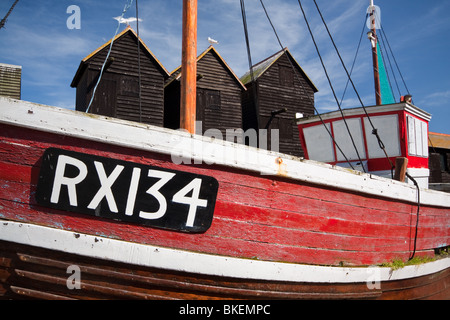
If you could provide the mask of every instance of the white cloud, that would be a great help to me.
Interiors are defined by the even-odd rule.
[[[36,2],[25,0],[17,5],[5,28],[0,31],[0,62],[23,65],[23,92],[35,101],[54,105],[69,106],[75,102],[75,90],[69,86],[81,59],[113,37],[117,24],[112,18],[120,14],[125,2],[121,0],[103,1],[78,0],[74,2],[46,0]],[[441,72],[445,67],[445,52],[449,48],[444,36],[450,31],[446,14],[450,9],[448,1],[443,0],[427,3],[408,3],[404,10],[416,16],[404,16],[404,12],[387,12],[388,8],[402,8],[404,0],[383,5],[380,0],[383,12],[383,24],[389,27],[386,31],[405,78],[416,100],[437,110],[448,100],[448,81],[445,73]],[[320,90],[316,97],[318,110],[336,110],[337,106],[307,29],[297,1],[277,0],[265,0],[264,4],[280,37],[283,46],[287,46],[295,58]],[[220,44],[215,47],[238,76],[242,75],[249,69],[239,0],[198,0],[198,48],[199,54],[208,47],[207,36],[219,40]],[[155,55],[170,72],[181,63],[181,23],[182,1],[153,0],[139,2],[139,16],[143,21],[139,24],[141,37]],[[368,1],[354,1],[342,0],[328,1],[317,1],[346,64],[350,69],[359,39]],[[246,8],[253,65],[281,49],[262,8],[259,0],[246,0]],[[313,2],[302,1],[304,7],[337,94],[340,101],[347,79]],[[374,100],[373,77],[369,41],[364,37],[352,77],[365,105],[372,105]],[[66,28],[67,8],[71,3],[81,7],[81,30],[70,31]],[[352,89],[349,85],[343,107],[356,107],[361,106]],[[130,17],[135,16],[134,5],[125,16]],[[433,45],[433,52],[427,54],[425,49]],[[1,3],[0,10],[7,9],[8,5]],[[428,77],[436,81],[426,81],[422,80]],[[437,114],[435,118],[446,118]]]
[[[450,90],[446,90],[442,91],[434,92],[432,93],[427,95],[418,101],[418,104],[429,107],[439,107],[443,108],[448,109],[449,102],[448,102],[450,98]]]

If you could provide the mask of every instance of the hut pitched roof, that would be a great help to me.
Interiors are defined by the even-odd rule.
[[[429,132],[429,145],[430,147],[448,149],[450,150],[450,135],[446,134]]]
[[[246,90],[246,88],[239,78],[230,67],[217,51],[211,44],[208,48],[197,57],[197,63],[208,53],[210,52],[218,58],[224,65],[226,69],[227,69],[238,84],[243,90]],[[181,65],[171,72],[170,77],[166,84],[167,87],[171,82],[175,80],[179,80],[181,78],[182,74]]]
[[[256,80],[264,74],[277,60],[283,56],[283,54],[287,54],[290,59],[294,62],[294,66],[297,67],[304,76],[307,81],[311,86],[313,88],[314,92],[318,92],[318,89],[302,68],[295,59],[286,47],[278,52],[262,61],[256,64],[252,67],[254,80]],[[242,83],[247,84],[252,81],[250,70],[243,75],[240,79]]]
[[[82,74],[87,66],[87,62],[91,59],[97,54],[104,49],[110,45],[113,39],[112,39],[107,42],[98,48],[82,59],[75,75],[71,83],[71,87],[76,87],[79,81]],[[167,79],[170,75],[166,69],[142,40],[139,36],[140,45],[156,62],[161,71]],[[129,34],[136,39],[139,39],[136,33],[130,26],[126,26],[128,27],[122,31],[122,32],[115,36],[114,43],[127,34]]]

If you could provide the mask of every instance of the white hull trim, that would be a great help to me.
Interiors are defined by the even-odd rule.
[[[417,202],[417,192],[415,187],[407,184],[373,175],[334,166],[319,162],[298,158],[283,154],[250,147],[226,141],[148,125],[53,107],[17,100],[0,97],[0,123],[99,142],[169,155],[178,159],[182,157],[211,164],[216,164],[248,171],[258,172],[262,175],[269,175],[280,176],[296,180],[349,191],[387,198],[397,201]],[[445,207],[450,207],[450,194],[426,189],[422,189],[421,194],[421,204]]]
[[[289,263],[263,261],[206,254],[135,243],[52,228],[31,224],[4,220],[0,220],[0,240],[95,258],[148,267],[207,275],[260,280],[298,282],[315,283],[372,283],[413,278],[435,273],[450,268],[450,257],[424,264],[406,267],[396,270],[379,267],[371,267],[361,268],[314,266]]]

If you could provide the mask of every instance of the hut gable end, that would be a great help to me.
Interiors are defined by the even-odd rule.
[[[115,117],[126,120],[136,121],[159,126],[163,126],[164,118],[164,82],[170,75],[144,43],[140,39],[140,64],[141,86],[139,88],[138,37],[132,29],[128,27],[114,39],[109,59],[105,66],[102,78],[97,88],[94,99],[89,112],[97,114]],[[81,111],[86,111],[110,46],[109,41],[82,60],[71,85],[77,88],[76,100],[76,110]],[[141,100],[139,103],[139,94],[141,94]]]
[[[314,94],[316,91],[314,86],[312,86],[299,69],[293,64],[295,68],[293,69],[287,55],[283,54],[280,58],[269,67],[258,79],[260,106],[261,115],[268,115],[276,109],[287,108],[292,110],[290,111],[301,112],[307,114],[314,114],[313,108]],[[281,118],[292,117],[292,112],[288,112],[280,115]]]
[[[202,121],[202,133],[209,129],[216,129],[220,130],[224,138],[227,129],[242,129],[241,92],[246,90],[245,87],[227,64],[214,48],[211,46],[197,58],[197,109],[196,121]],[[180,80],[182,76],[182,71],[180,67],[173,71],[166,85],[165,92],[165,127],[176,129],[179,128],[180,110]]]

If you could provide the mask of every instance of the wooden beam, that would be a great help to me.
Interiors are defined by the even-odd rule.
[[[197,65],[197,0],[183,0],[183,23],[182,56],[182,66],[180,115],[180,128],[188,130],[191,134],[195,133],[196,107],[196,87]]]
[[[397,159],[396,157],[395,171],[394,180],[405,182],[406,170],[407,172],[408,159],[403,157],[398,157]]]
[[[382,105],[381,88],[380,84],[379,71],[378,54],[377,50],[377,46],[378,40],[376,32],[376,13],[374,5],[372,0],[370,7],[372,11],[370,12],[370,16],[372,36],[373,37],[372,42],[372,53],[373,63],[374,77],[375,91],[376,105]]]

